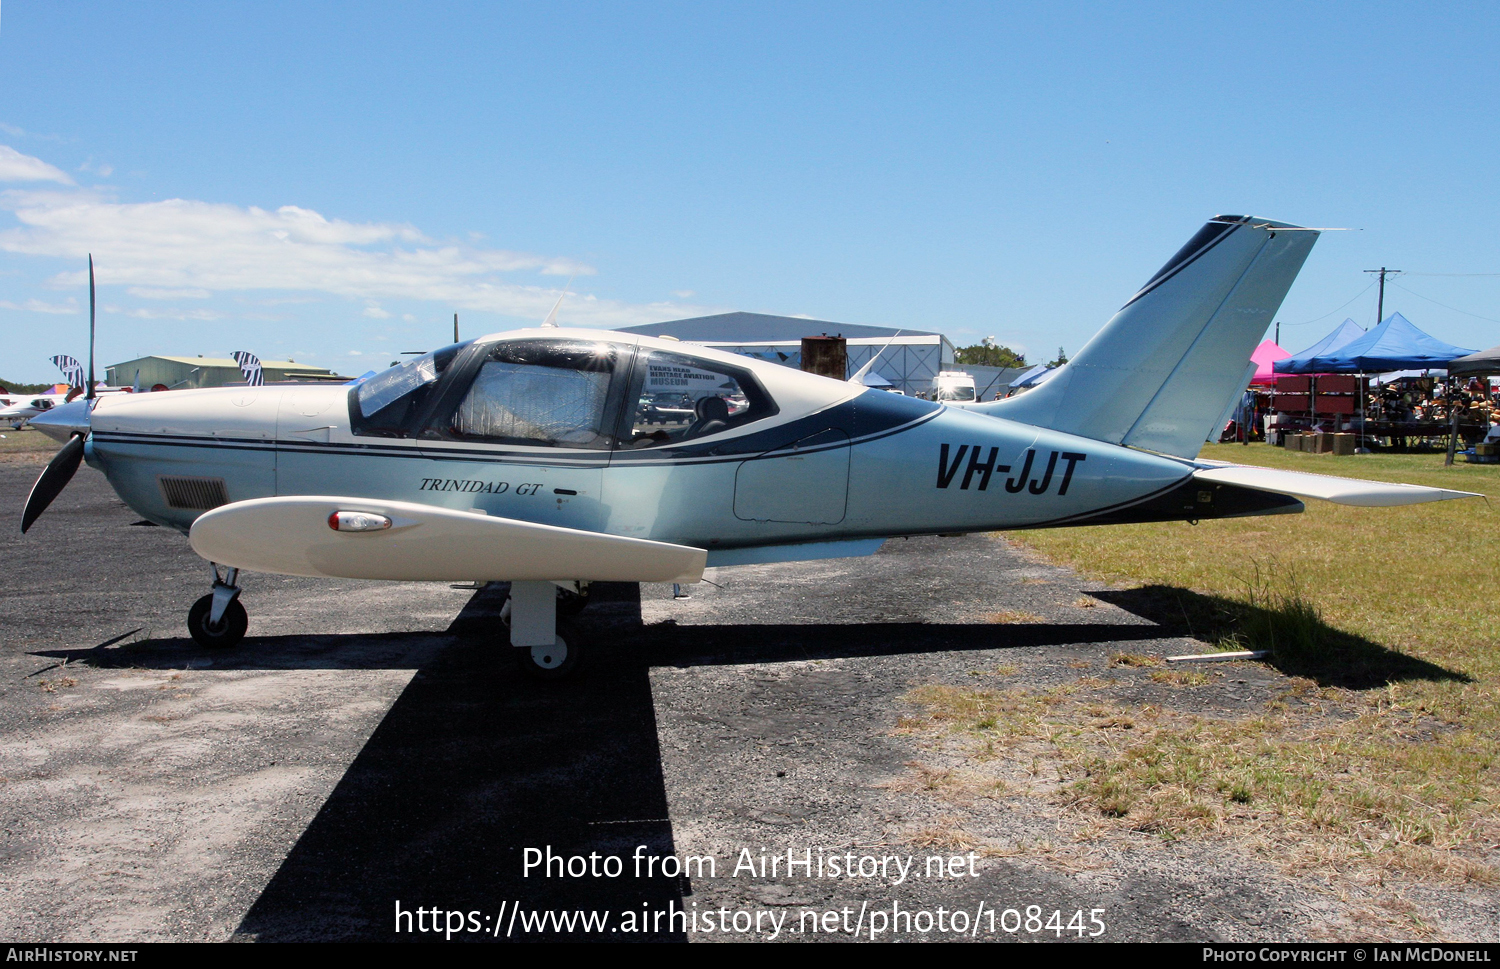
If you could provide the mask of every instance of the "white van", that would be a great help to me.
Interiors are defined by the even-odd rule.
[[[976,400],[976,389],[973,377],[965,372],[957,371],[940,371],[932,381],[931,399],[937,401],[972,402]]]

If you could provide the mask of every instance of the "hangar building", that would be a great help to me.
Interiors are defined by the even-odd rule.
[[[843,323],[743,312],[620,328],[624,331],[649,336],[665,336],[791,367],[800,367],[801,339],[810,336],[843,336],[847,341],[848,376],[859,370],[874,354],[880,355],[872,371],[909,396],[928,392],[938,371],[954,369],[955,347],[944,335],[932,332]]]
[[[170,356],[152,355],[112,365],[106,368],[106,381],[113,386],[135,387],[139,373],[139,385],[147,390],[160,384],[174,390],[224,386],[244,382],[244,377],[237,362],[231,358],[208,358],[201,356]],[[261,361],[266,383],[290,381],[322,381],[342,379],[327,369],[294,362],[294,361]]]

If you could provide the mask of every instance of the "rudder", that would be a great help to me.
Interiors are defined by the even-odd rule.
[[[1300,270],[1319,232],[1283,223],[1240,216],[1217,216],[1206,224],[1053,379],[1017,397],[969,408],[992,416],[1034,424],[1103,441],[1189,458],[1196,456],[1213,425],[1231,398],[1242,392],[1246,364]]]

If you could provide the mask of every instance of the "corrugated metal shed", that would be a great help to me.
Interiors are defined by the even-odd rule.
[[[112,386],[135,386],[139,374],[139,385],[147,390],[159,384],[175,390],[224,386],[244,382],[244,377],[237,363],[231,358],[210,358],[199,356],[152,355],[108,366],[105,379]],[[266,383],[294,380],[323,380],[338,379],[329,369],[290,361],[261,361]]]

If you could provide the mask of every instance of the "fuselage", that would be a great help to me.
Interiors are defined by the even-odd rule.
[[[1195,468],[1188,462],[891,394],[697,347],[614,332],[549,329],[500,334],[454,348],[440,376],[428,380],[407,416],[389,417],[402,403],[346,386],[276,385],[114,396],[95,403],[86,455],[134,510],[149,520],[186,532],[199,514],[221,504],[271,496],[326,495],[402,500],[551,525],[723,551],[800,543],[1045,526],[1108,518],[1114,509],[1168,507],[1166,517],[1196,518],[1212,512],[1177,499]],[[527,373],[523,362],[536,346],[576,352],[575,342],[607,361],[591,371],[603,418],[578,417],[569,400],[547,400],[550,385]],[[676,379],[703,398],[722,395],[721,420],[655,425],[651,389]],[[565,412],[590,433],[546,431],[557,440],[472,433],[476,414],[517,436],[517,410],[528,409],[528,429]],[[524,403],[505,397],[530,379]],[[485,387],[494,398],[472,403]],[[400,391],[399,373],[385,381]]]

